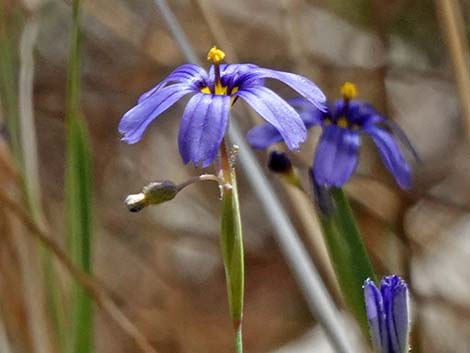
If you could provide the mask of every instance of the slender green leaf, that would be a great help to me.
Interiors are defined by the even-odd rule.
[[[19,138],[19,125],[18,120],[17,97],[16,70],[16,58],[15,54],[17,51],[13,44],[12,38],[16,37],[16,33],[12,29],[5,13],[5,3],[0,0],[0,89],[1,99],[3,104],[10,141],[11,148],[20,168],[22,167],[22,153]]]
[[[370,278],[375,280],[375,273],[364,245],[352,211],[348,201],[342,189],[331,189],[324,197],[330,198],[322,202],[330,203],[327,210],[323,209],[320,217],[329,254],[345,301],[349,309],[356,319],[367,338],[368,332],[368,326],[362,287],[366,278]]]
[[[68,67],[67,98],[67,142],[66,191],[70,257],[81,270],[87,273],[92,273],[91,259],[92,219],[91,201],[92,195],[91,170],[91,161],[87,130],[84,122],[80,115],[79,103],[80,97],[80,62],[79,58],[80,48],[80,0],[73,0],[72,28],[70,52]],[[67,335],[67,353],[91,353],[93,349],[93,311],[91,298],[78,283],[74,283],[71,301],[72,308],[70,320],[71,326],[70,335]]]
[[[68,224],[70,256],[78,267],[87,273],[91,273],[91,236],[92,230],[90,157],[86,131],[82,122],[76,118],[69,120],[68,144],[67,153],[68,158],[67,168],[66,192],[68,211]],[[69,352],[78,353],[92,352],[92,302],[88,295],[78,283],[74,283],[72,302],[72,314],[71,318],[72,330],[69,343],[71,348]]]
[[[232,189],[224,189],[222,208],[221,233],[221,246],[225,269],[230,310],[230,315],[236,328],[241,323],[243,306],[244,280],[244,266],[243,247],[242,230],[236,180],[235,171],[232,170]]]

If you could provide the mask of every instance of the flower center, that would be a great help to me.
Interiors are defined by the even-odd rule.
[[[212,90],[211,87],[207,86],[202,87],[200,91],[205,94],[224,95],[232,95],[238,91],[238,87],[229,88],[229,86],[225,86],[222,84],[220,70],[220,63],[225,59],[225,53],[221,50],[214,46],[208,51],[207,60],[212,62],[214,66],[214,86]],[[237,97],[232,97],[231,104],[233,105],[237,99]]]
[[[337,125],[341,128],[348,128],[348,124],[349,126],[347,119],[344,117],[342,117],[337,120]]]
[[[207,94],[224,95],[231,95],[237,92],[239,87],[235,87],[230,90],[229,90],[228,86],[222,86],[221,84],[217,83],[216,83],[214,87],[214,92],[212,92],[210,88],[207,86],[202,87],[200,90],[203,93]]]
[[[350,129],[354,131],[356,131],[360,129],[360,125],[356,124],[358,123],[353,123],[349,122],[347,118],[343,116],[344,117],[340,117],[336,122],[336,125],[341,128],[346,129]]]

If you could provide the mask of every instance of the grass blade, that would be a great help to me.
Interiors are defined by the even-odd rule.
[[[79,105],[80,95],[80,60],[79,56],[80,50],[80,0],[74,0],[72,8],[72,30],[70,52],[68,67],[67,98],[67,152],[65,193],[66,193],[68,224],[68,237],[70,256],[76,266],[86,273],[92,273],[91,258],[92,219],[91,200],[92,195],[91,172],[91,161],[87,130],[83,120],[80,115]],[[67,353],[89,353],[93,351],[93,313],[92,300],[85,291],[78,283],[74,283],[71,301],[72,308],[71,313],[71,330],[67,338]]]
[[[343,297],[349,309],[357,320],[364,334],[368,337],[368,323],[366,315],[362,286],[366,278],[376,279],[374,270],[364,245],[352,211],[346,196],[342,189],[320,189],[317,185],[317,200],[320,210],[320,217],[324,233],[325,239]]]
[[[17,161],[19,166],[21,166],[22,154],[19,138],[18,113],[17,107],[15,70],[15,66],[16,57],[12,54],[16,52],[12,44],[12,38],[16,35],[10,31],[11,27],[8,20],[7,22],[6,5],[3,1],[0,1],[0,92],[3,104],[10,141],[10,146]]]
[[[68,131],[66,191],[68,218],[69,248],[71,260],[84,272],[91,273],[91,236],[92,230],[91,193],[90,156],[86,131],[83,122],[76,118],[72,118],[69,122]],[[92,352],[92,302],[89,296],[78,283],[74,283],[72,294],[72,314],[71,318],[72,330],[69,337],[70,353],[85,353]]]

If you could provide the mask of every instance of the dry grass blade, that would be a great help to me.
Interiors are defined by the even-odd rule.
[[[13,180],[15,184],[17,184],[18,185],[20,181],[20,177],[15,167],[14,166],[15,164],[11,156],[8,152],[8,148],[6,144],[3,140],[0,139],[0,167],[2,172],[9,180]]]
[[[39,20],[36,14],[32,14],[28,19],[24,27],[20,40],[19,57],[20,58],[18,108],[19,112],[20,138],[22,149],[24,153],[23,157],[24,169],[24,179],[31,208],[36,209],[40,198],[39,175],[38,160],[36,130],[34,121],[33,104],[34,57],[34,49],[39,30]]]
[[[109,294],[102,288],[97,285],[95,280],[90,276],[83,273],[74,265],[62,250],[30,217],[24,208],[6,194],[4,190],[0,190],[0,203],[14,214],[21,221],[28,231],[27,233],[35,240],[39,240],[58,260],[81,286],[85,289],[98,305],[108,313],[110,317],[114,319],[124,332],[134,339],[139,348],[145,353],[157,353],[156,351],[147,340],[114,302]]]
[[[0,317],[0,351],[4,353],[12,353],[9,342],[7,334],[5,325],[3,320],[4,319]]]
[[[466,141],[470,142],[470,71],[469,67],[470,59],[469,53],[466,47],[467,42],[465,38],[464,21],[462,14],[462,10],[457,0],[435,0],[436,4],[437,13],[449,53],[452,64],[459,97],[465,137]]]
[[[28,241],[25,235],[26,231],[20,221],[15,217],[11,217],[10,221],[13,230],[11,239],[18,255],[19,266],[23,288],[23,294],[27,317],[26,322],[31,336],[33,352],[44,353],[52,352],[49,339],[47,320],[45,310],[45,301],[43,281],[42,282],[43,275],[40,264],[40,260],[38,252],[37,242]]]

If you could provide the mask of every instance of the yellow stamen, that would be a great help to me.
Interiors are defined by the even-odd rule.
[[[217,83],[215,86],[214,94],[217,95],[227,95],[228,93],[228,88],[227,86],[223,86]],[[200,89],[200,90],[202,93],[209,94],[213,94],[208,86],[205,86]],[[237,92],[238,91],[238,87],[234,87],[231,92],[231,95]],[[234,100],[237,97],[233,97]]]
[[[325,126],[327,126],[331,124],[331,120],[327,118],[325,118],[323,122]]]
[[[223,61],[225,57],[225,53],[221,50],[219,49],[215,46],[213,46],[208,53],[207,58],[207,60],[212,62],[214,64],[218,64],[222,61]]]
[[[349,100],[354,99],[357,95],[358,94],[357,87],[356,85],[350,82],[345,82],[341,87],[340,92],[342,93],[341,94],[345,100]]]
[[[344,117],[341,117],[339,120],[338,118],[337,125],[342,128],[347,128],[348,126],[348,122],[346,118]]]
[[[218,95],[226,95],[227,93],[227,86],[223,86],[219,83],[216,83],[215,88],[215,94]]]

